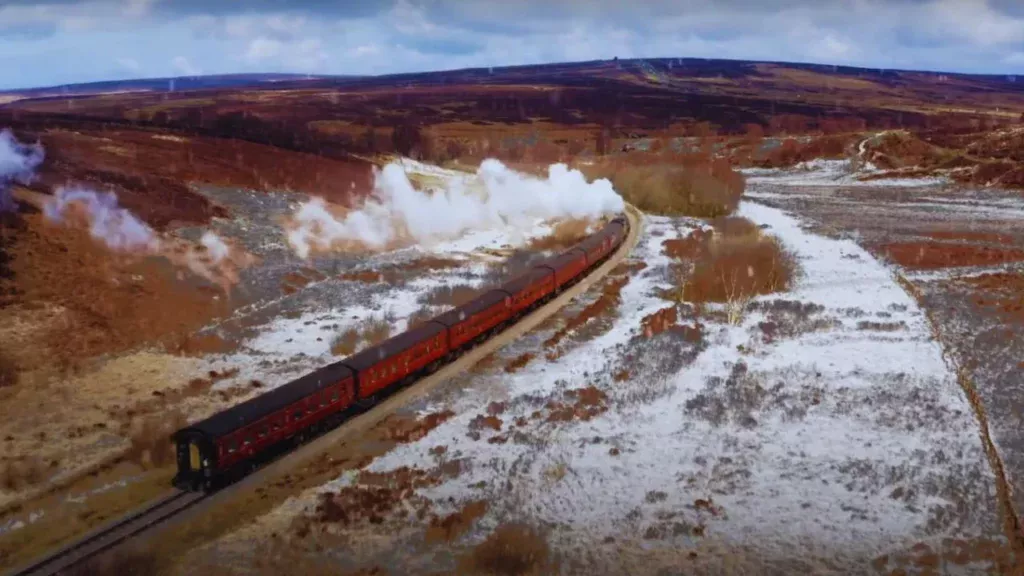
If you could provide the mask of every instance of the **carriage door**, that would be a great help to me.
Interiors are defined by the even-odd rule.
[[[194,441],[189,443],[188,447],[189,449],[189,461],[190,469],[197,471],[201,469],[201,459],[200,452],[199,448]]]

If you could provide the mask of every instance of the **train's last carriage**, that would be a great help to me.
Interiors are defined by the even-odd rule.
[[[334,363],[216,414],[175,433],[171,438],[175,445],[178,471],[173,483],[180,488],[188,490],[213,487],[223,475],[242,471],[237,468],[253,464],[252,459],[296,436],[304,436],[309,430],[320,426],[329,418],[335,417],[352,405],[355,392],[354,376],[351,370],[340,363]]]
[[[195,490],[211,482],[218,468],[216,448],[212,440],[199,430],[190,427],[177,431],[172,437],[176,450],[176,456],[178,472],[174,479],[173,484],[177,487],[184,490]]]

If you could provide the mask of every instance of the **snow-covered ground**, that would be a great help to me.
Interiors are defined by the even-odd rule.
[[[796,255],[802,271],[791,292],[755,298],[735,325],[716,315],[698,316],[688,303],[677,304],[681,324],[690,328],[646,337],[640,329],[642,319],[673,304],[658,295],[670,285],[670,259],[662,251],[663,240],[686,236],[698,221],[646,216],[645,231],[630,260],[647,266],[631,268],[613,323],[596,336],[572,345],[556,360],[538,356],[516,373],[498,370],[477,377],[486,383],[470,393],[439,398],[423,412],[453,411],[455,415],[417,441],[398,446],[363,470],[387,476],[406,468],[432,470],[445,462],[458,462],[460,472],[414,490],[440,518],[482,499],[488,513],[457,543],[472,546],[498,525],[516,520],[542,527],[556,555],[591,573],[652,573],[687,562],[716,573],[724,569],[788,572],[795,570],[857,572],[894,567],[900,553],[923,548],[940,554],[953,543],[1000,542],[994,479],[983,450],[973,412],[916,302],[902,290],[890,270],[853,242],[814,235],[789,213],[753,202],[743,202],[739,213],[761,225]],[[445,560],[412,551],[401,543],[424,530],[411,506],[391,523],[345,526],[350,557],[413,572],[445,566]],[[271,518],[315,513],[318,496],[358,487],[363,474],[351,473],[282,506]],[[768,176],[752,184],[754,197]]]

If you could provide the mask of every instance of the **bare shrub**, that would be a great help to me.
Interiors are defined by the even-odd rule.
[[[556,224],[549,235],[533,239],[528,245],[528,249],[538,251],[554,250],[567,248],[581,241],[587,236],[591,221],[580,217],[561,221]]]
[[[583,168],[590,178],[608,178],[616,189],[625,199],[645,212],[658,214],[700,217],[716,217],[732,213],[737,207],[745,186],[743,176],[733,170],[726,161],[705,159],[686,161],[645,165],[631,164],[620,165],[600,164]]]
[[[384,315],[373,315],[362,320],[355,326],[349,328],[336,335],[331,342],[331,351],[333,355],[344,356],[350,355],[359,350],[361,342],[367,346],[373,346],[389,338],[392,334],[391,323],[394,318],[388,314]]]
[[[482,543],[475,547],[466,562],[466,572],[499,576],[522,576],[543,573],[550,563],[550,551],[547,543],[541,535],[529,525],[515,523],[501,526]]]
[[[754,296],[787,290],[796,274],[797,266],[795,258],[774,237],[748,233],[748,227],[732,223],[733,235],[718,233],[706,242],[683,286],[683,297],[686,301],[698,303],[713,302],[726,303],[730,322],[736,323],[747,302]]]
[[[432,289],[421,297],[421,301],[432,306],[445,306],[456,307],[466,303],[476,297],[479,291],[475,287],[465,284],[457,284],[453,285],[439,286]]]
[[[505,367],[505,372],[510,373],[514,373],[524,367],[534,358],[534,354],[530,352],[526,352],[511,360]]]
[[[426,532],[425,538],[428,543],[447,542],[452,542],[471,528],[474,522],[480,518],[487,512],[488,504],[484,501],[474,501],[467,504],[460,510],[443,518],[436,518],[432,520]]]
[[[362,331],[363,337],[371,347],[391,337],[391,324],[389,320],[386,316],[371,316],[363,321],[362,326]]]
[[[174,447],[170,437],[174,432],[187,424],[187,420],[183,414],[177,411],[144,420],[133,427],[129,439],[130,445],[125,455],[126,459],[145,468],[159,468],[174,461]]]
[[[353,327],[346,330],[336,335],[331,342],[331,353],[337,356],[348,356],[354,353],[361,338],[359,331]]]
[[[424,306],[409,316],[407,320],[407,327],[412,328],[418,326],[430,321],[437,315],[430,306]]]
[[[841,158],[846,156],[850,138],[841,136],[826,136],[813,139],[802,143],[792,138],[784,140],[781,145],[771,150],[760,164],[765,167],[784,167],[819,158]]]
[[[732,238],[758,236],[761,234],[761,229],[753,222],[743,217],[727,216],[713,219],[711,224],[717,233]]]
[[[10,387],[18,384],[20,376],[18,368],[12,360],[6,355],[0,352],[0,388]]]
[[[0,470],[0,485],[5,491],[14,492],[39,484],[46,478],[46,469],[42,461],[35,457],[13,459],[5,462]]]

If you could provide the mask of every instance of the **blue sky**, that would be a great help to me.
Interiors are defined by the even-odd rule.
[[[1024,2],[1005,0],[637,0],[396,0],[392,1],[266,0],[0,0],[0,89],[129,78],[243,72],[290,72],[320,74],[371,74],[628,57],[703,57],[831,63],[873,67],[1012,74],[1024,74]]]

